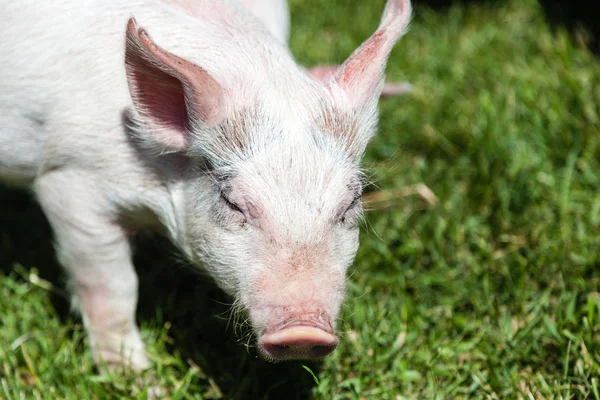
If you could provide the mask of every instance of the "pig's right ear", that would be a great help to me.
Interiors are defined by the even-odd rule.
[[[128,84],[134,107],[152,136],[152,141],[162,147],[162,151],[169,152],[185,150],[189,143],[192,129],[199,124],[210,124],[220,121],[224,92],[222,87],[209,73],[192,63],[162,49],[155,44],[144,29],[137,27],[136,22],[132,17],[127,24],[125,60]]]
[[[412,15],[411,0],[387,0],[381,22],[377,31],[352,54],[338,70],[331,84],[336,85],[344,91],[355,107],[360,107],[366,103],[375,102],[382,93],[384,85],[384,73],[387,60],[394,45],[397,41],[406,31]]]

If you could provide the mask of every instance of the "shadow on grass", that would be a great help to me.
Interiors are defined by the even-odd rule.
[[[600,25],[598,21],[600,17],[600,3],[596,0],[538,0],[544,11],[546,17],[554,29],[561,26],[566,28],[572,35],[580,32],[582,27],[590,36],[587,43],[592,51],[597,55],[600,55]]]
[[[168,321],[172,324],[168,335],[173,338],[169,351],[179,353],[184,360],[190,360],[199,365],[206,374],[214,379],[226,398],[237,399],[264,399],[269,398],[308,399],[315,382],[299,363],[270,364],[257,357],[256,349],[244,346],[228,322],[230,299],[206,277],[176,262],[176,251],[166,239],[153,236],[144,236],[135,239],[135,263],[140,279],[140,303],[138,309],[138,321],[156,326]],[[50,227],[41,210],[31,195],[24,191],[13,190],[0,186],[0,252],[0,267],[8,274],[16,262],[27,269],[36,268],[42,278],[64,288],[64,274],[55,260]],[[62,319],[68,317],[69,307],[67,300],[54,294],[52,301]],[[319,370],[320,364],[310,364],[314,372]]]
[[[600,2],[596,0],[538,0],[546,18],[552,28],[556,30],[561,27],[565,28],[576,40],[582,32],[585,32],[586,45],[597,55],[600,55],[600,24],[597,23],[600,17]],[[495,5],[507,3],[507,0],[412,0],[417,6],[424,5],[442,12],[454,4],[490,4]]]

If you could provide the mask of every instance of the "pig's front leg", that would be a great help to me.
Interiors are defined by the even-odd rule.
[[[338,70],[339,66],[335,65],[317,65],[307,70],[308,73],[315,79],[324,83],[328,81]],[[388,82],[384,84],[384,86],[380,97],[388,97],[406,94],[412,90],[412,85],[407,82]]]
[[[135,319],[138,291],[138,279],[131,261],[130,246],[123,229],[116,218],[117,212],[94,180],[98,178],[88,173],[70,170],[55,170],[41,176],[36,182],[35,189],[40,202],[54,230],[59,260],[68,272],[75,305],[79,307],[89,338],[96,364],[101,365],[104,361],[110,369],[126,364],[137,370],[147,368],[149,364]]]

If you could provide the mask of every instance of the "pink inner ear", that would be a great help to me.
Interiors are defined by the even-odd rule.
[[[383,87],[383,79],[387,58],[395,43],[404,32],[410,20],[411,12],[410,0],[388,0],[384,12],[381,23],[378,30],[351,55],[339,70],[335,77],[335,82],[348,94],[350,99],[356,104],[363,104],[367,101],[379,96]],[[402,92],[397,88],[393,88],[392,93]]]
[[[339,65],[318,65],[308,69],[308,73],[315,79],[325,84],[328,84],[331,78],[335,77],[340,67]],[[384,84],[381,97],[388,97],[402,95],[412,91],[412,85],[407,82],[390,82]]]
[[[200,118],[206,122],[214,122],[218,117],[220,113],[222,94],[222,87],[206,71],[182,58],[168,52],[158,47],[150,38],[145,30],[142,27],[138,32],[140,41],[152,55],[166,66],[168,70],[174,74],[191,92],[190,98],[185,98],[185,86],[183,91],[184,99],[192,102],[194,115]]]
[[[191,126],[197,123],[214,124],[221,118],[222,108],[223,88],[208,72],[188,61],[158,47],[143,28],[137,28],[135,20],[130,19],[127,27],[125,60],[129,87],[133,102],[140,115],[150,126],[151,133],[163,144],[173,149],[182,150],[188,145],[188,137]]]
[[[137,83],[135,96],[144,105],[146,117],[151,118],[155,124],[162,128],[171,129],[181,133],[181,140],[186,140],[183,136],[188,123],[188,115],[185,100],[185,93],[183,85],[180,80],[150,65],[144,60],[137,56],[135,62],[137,68],[131,69],[131,78]]]
[[[384,30],[380,30],[375,33],[358,49],[357,53],[351,56],[343,66],[341,70],[341,74],[338,78],[343,84],[348,85],[353,81],[359,79],[363,79],[368,81],[372,81],[379,78],[379,76],[375,77],[362,77],[361,75],[370,67],[378,73],[384,60],[381,60],[382,44],[385,34]]]
[[[339,65],[317,65],[308,69],[308,73],[315,79],[323,83],[327,83],[337,72],[339,68]]]

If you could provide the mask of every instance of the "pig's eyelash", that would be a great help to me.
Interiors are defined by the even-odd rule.
[[[236,205],[236,204],[232,202],[221,192],[220,194],[220,198],[222,202],[223,202],[233,211],[238,212],[242,214],[244,214],[240,207]]]
[[[359,202],[361,199],[362,195],[360,193],[356,193],[354,198],[353,200],[347,208],[346,212],[350,210],[356,206]]]
[[[348,213],[354,209],[360,201],[362,197],[360,193],[356,193],[355,196],[352,201],[347,207],[342,216],[342,220],[345,220]]]
[[[354,225],[361,213],[358,206],[362,197],[361,194],[356,194],[353,200],[342,215],[340,219],[340,223],[344,225]]]

